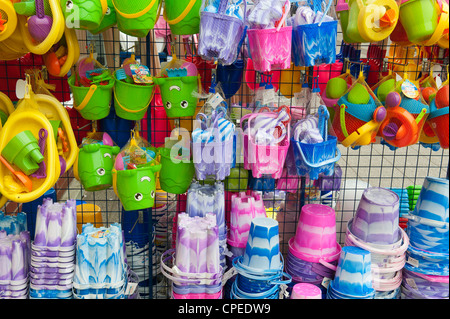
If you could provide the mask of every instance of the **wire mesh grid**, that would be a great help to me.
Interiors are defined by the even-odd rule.
[[[94,221],[96,226],[108,226],[115,222],[122,223],[127,249],[128,263],[140,278],[139,291],[141,298],[158,299],[167,299],[171,297],[170,283],[160,272],[160,255],[174,246],[174,217],[186,208],[186,195],[172,195],[158,189],[154,208],[136,212],[125,212],[112,188],[95,192],[87,192],[75,178],[71,169],[61,177],[54,187],[58,201],[75,199],[80,203],[94,204],[101,213]],[[367,187],[404,188],[411,185],[421,185],[426,176],[448,177],[448,150],[437,150],[418,144],[394,150],[385,145],[372,144],[358,149],[346,148],[339,144],[342,157],[337,163],[342,171],[341,188],[332,193],[331,205],[336,209],[336,229],[339,243],[343,245],[347,223],[356,210],[362,190]],[[116,27],[94,36],[84,31],[77,31],[81,52],[87,55],[90,44],[94,44],[96,59],[113,71],[120,68],[122,61],[133,53],[137,59],[148,66],[153,75],[157,75],[163,62],[170,60],[174,52],[178,58],[195,59],[197,38],[193,36],[173,37],[166,23],[164,27],[155,27],[146,38],[133,38],[120,33]],[[294,236],[301,208],[305,204],[322,202],[320,189],[306,177],[296,177],[294,184],[286,182],[292,177],[283,176],[274,187],[271,179],[264,180],[264,185],[268,185],[264,202],[269,214],[279,222],[281,252],[286,256],[288,240]],[[106,119],[94,122],[83,119],[73,108],[67,77],[57,78],[48,75],[47,82],[57,86],[52,92],[68,110],[78,144],[94,127],[99,131],[108,132],[118,146],[123,147],[130,137],[130,131],[137,123],[117,118],[112,104],[110,114]],[[404,49],[386,41],[373,44],[345,45],[342,41],[342,33],[339,28],[337,39],[338,58],[345,62],[351,61],[349,65],[355,78],[362,69],[369,85],[373,87],[386,71],[385,56],[391,56],[394,51]],[[141,134],[154,146],[161,146],[174,129],[182,127],[192,132],[192,118],[167,119],[157,93],[145,118],[137,124]],[[397,67],[401,67],[408,63],[416,67],[408,69],[411,76],[418,77],[432,68],[444,79],[446,66],[448,62],[448,50],[432,47],[417,53],[417,48],[406,48],[416,53],[405,52],[405,58],[396,58]],[[18,79],[23,79],[26,70],[35,67],[40,68],[43,64],[41,56],[29,55],[16,61],[0,62],[0,90],[16,101],[15,84]],[[288,91],[293,92],[305,81],[311,89],[314,77],[318,77],[318,84],[323,88],[331,69],[303,68],[300,82],[296,70],[286,70],[280,81]],[[238,113],[255,99],[255,91],[250,88],[259,85],[261,79],[259,72],[250,72],[249,76],[243,75],[239,91],[226,102]],[[22,211],[23,206],[10,202],[2,209],[7,213]],[[278,103],[296,107],[295,96],[287,100],[277,94]],[[85,223],[87,209],[81,206],[77,222],[79,226]],[[239,57],[245,60],[244,70],[247,70],[248,54],[245,43]],[[210,72],[209,66],[198,64],[199,73]],[[203,89],[210,85],[209,78],[202,78]],[[422,66],[425,51],[429,63]],[[225,206],[229,208],[229,193],[227,193]],[[31,210],[25,212],[35,214],[36,204]],[[243,172],[239,170],[237,178],[241,179]],[[309,114],[315,113],[316,109],[309,109]],[[277,184],[284,179],[285,183]]]

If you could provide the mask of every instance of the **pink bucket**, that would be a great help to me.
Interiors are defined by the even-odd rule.
[[[292,26],[275,29],[277,28],[266,29],[251,29],[247,30],[250,52],[255,70],[261,72],[269,72],[273,69],[289,69],[291,65],[292,31]]]
[[[252,171],[252,176],[255,178],[260,178],[264,175],[272,175],[272,178],[279,179],[282,175],[284,166],[290,143],[290,125],[287,125],[285,138],[279,143],[274,145],[264,145],[256,144],[248,134],[244,134],[244,168]],[[251,132],[252,120],[262,114],[251,114],[247,117],[244,116],[241,120],[242,123],[248,117],[248,128],[247,132]],[[274,112],[265,112],[264,115],[268,117],[277,118],[278,114]]]
[[[338,259],[342,248],[338,243],[336,237],[336,222],[334,209],[328,206],[320,204],[308,204],[303,206],[301,212],[295,236],[289,240],[289,251],[295,256],[305,261],[316,263],[328,263]]]
[[[344,63],[339,61],[331,64],[323,64],[319,66],[314,66],[313,75],[313,77],[318,77],[318,85],[320,89],[321,92],[324,92],[327,84],[330,79],[337,77],[342,73],[343,64]]]
[[[231,195],[230,225],[228,237],[227,241],[230,246],[241,248],[245,248],[247,243],[251,222],[254,218],[261,217],[267,217],[263,201],[261,196],[257,191],[247,195],[243,192]]]

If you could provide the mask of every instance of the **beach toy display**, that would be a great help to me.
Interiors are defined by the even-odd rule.
[[[159,180],[161,187],[163,190],[173,194],[182,194],[187,191],[191,183],[195,173],[194,165],[191,158],[178,155],[180,153],[170,148],[159,148],[158,153],[160,156],[160,160],[162,167],[159,176]]]
[[[168,77],[153,78],[155,84],[159,87],[163,104],[168,118],[187,117],[194,116],[196,110],[198,99],[197,93],[201,91],[201,77],[196,73],[188,76],[187,68],[183,68],[167,70]]]
[[[177,215],[177,232],[175,249],[167,250],[161,257],[161,271],[165,277],[172,281],[173,299],[222,299],[222,288],[221,281],[223,270],[220,264],[219,241],[219,229],[216,222],[216,217],[212,214],[207,214],[203,217],[197,216],[192,217],[185,213],[182,213]],[[171,259],[172,268],[165,263]]]
[[[131,211],[149,208],[153,207],[155,202],[156,175],[161,169],[161,165],[156,159],[156,153],[151,146],[147,148],[139,146],[136,141],[140,139],[138,135],[133,131],[131,140],[121,151],[116,157],[114,167],[112,171],[113,179],[113,187],[116,194],[119,198],[125,210],[131,210]]]
[[[427,119],[427,121],[438,139],[440,146],[444,149],[449,149],[449,133],[448,129],[449,125],[449,98],[448,100],[449,92],[449,84],[446,84],[439,89],[436,94],[435,98],[431,100],[430,105],[430,113]]]
[[[449,276],[449,183],[448,179],[431,177],[426,177],[425,179],[414,209],[407,217],[408,221],[406,231],[410,239],[410,244],[407,251],[407,262],[404,268],[409,271],[428,275],[445,276]]]
[[[91,134],[91,138],[84,138],[79,150],[77,159],[74,165],[74,175],[81,183],[86,191],[97,191],[106,189],[112,186],[112,171],[115,161],[115,157],[120,151],[119,147],[114,145],[112,140],[107,133],[100,133],[102,139],[100,140],[95,139],[95,133]]]
[[[237,272],[237,276],[231,288],[231,299],[280,299],[281,286],[290,283],[291,279],[289,275],[283,272],[283,260],[279,248],[279,228],[278,222],[270,218],[264,217],[257,217],[252,220],[249,232],[244,254],[233,259],[233,266]]]
[[[380,1],[370,0],[349,0],[347,4],[345,0],[341,0],[336,11],[340,12],[341,26],[345,34],[344,39],[347,43],[376,42],[381,41],[389,37],[395,28],[399,17],[399,8],[395,0]]]
[[[449,22],[449,7],[447,1],[433,0],[406,0],[401,2],[399,15],[406,34],[409,41],[413,43],[420,43],[429,46],[436,44],[442,37]]]
[[[75,299],[124,299],[125,291],[127,284],[127,267],[125,261],[123,235],[122,229],[120,224],[116,223],[111,224],[108,228],[102,227],[97,228],[88,223],[83,225],[82,233],[77,235],[76,244],[76,255],[75,274],[73,280],[73,292]]]
[[[316,180],[319,176],[322,173],[328,176],[332,175],[334,172],[335,163],[340,159],[341,155],[340,151],[337,147],[337,141],[336,137],[329,135],[327,126],[329,115],[327,108],[323,105],[320,105],[317,115],[308,117],[304,120],[300,120],[293,128],[293,135],[291,139],[292,148],[291,152],[293,152],[298,175],[303,176],[308,175],[311,180]]]
[[[358,208],[354,217],[348,222],[345,242],[346,246],[353,246],[362,248],[370,252],[372,261],[372,270],[373,288],[376,290],[374,299],[399,299],[400,287],[402,279],[402,270],[406,261],[406,251],[409,245],[409,238],[399,224],[399,198],[397,194],[390,190],[382,188],[368,188],[363,193]]]
[[[292,54],[293,60],[296,66],[313,66],[323,64],[331,64],[335,62],[336,58],[336,51],[337,21],[335,17],[334,6],[331,6],[332,1],[314,0],[308,5],[301,6],[298,8],[293,21],[292,48]]]
[[[86,30],[93,30],[98,28],[108,8],[106,0],[90,0],[86,1],[78,0],[68,1],[64,0],[60,0],[62,11],[64,15],[64,19],[67,27],[72,28]],[[43,0],[36,1],[36,9],[38,9],[37,2],[42,1],[42,10],[43,8],[43,2]]]
[[[112,0],[113,5],[116,12],[118,29],[122,32],[128,35],[138,37],[145,37],[154,26],[159,16],[159,12],[162,1],[160,0],[144,0],[137,2],[132,2],[125,0]]]
[[[214,1],[210,0],[204,3],[208,4],[200,14],[200,20],[198,54],[206,60],[215,59],[222,65],[231,65],[237,58],[240,40],[244,38],[245,34],[246,1],[244,1],[244,13],[240,13],[239,5],[242,1],[234,1],[226,0]]]
[[[226,111],[223,107],[219,107],[210,114],[198,113],[194,125],[194,129],[192,133],[192,142],[193,160],[195,168],[196,176],[198,180],[204,180],[211,175],[215,176],[216,180],[222,181],[229,176],[233,165],[234,144],[234,136],[236,128],[234,124],[227,118]]]
[[[388,94],[386,98],[386,116],[385,121],[381,124],[379,133],[388,144],[395,147],[404,147],[418,143],[425,122],[430,112],[429,106],[421,99],[416,100],[408,97],[402,92],[401,94],[395,91]],[[407,80],[407,83],[414,85],[413,83]]]
[[[227,248],[226,244],[227,236],[227,227],[225,221],[225,200],[224,185],[220,182],[216,182],[212,185],[208,184],[202,185],[198,182],[194,181],[190,186],[187,193],[186,208],[186,214],[191,217],[199,216],[203,217],[210,213],[216,217],[216,224],[218,228],[218,234],[220,258],[221,266],[225,269],[225,252]]]
[[[24,98],[20,100],[15,111],[9,117],[0,133],[0,149],[2,164],[0,168],[0,193],[10,200],[21,203],[28,202],[38,198],[51,188],[56,182],[62,172],[57,142],[54,134],[48,134],[54,130],[50,122],[44,114],[40,111],[35,94],[31,91],[30,77],[27,76]],[[26,175],[19,167],[32,175]],[[10,159],[10,163],[4,156]]]
[[[27,299],[28,295],[30,278],[29,276],[30,266],[30,249],[31,243],[29,231],[22,231],[16,234],[8,233],[4,230],[0,230],[0,284],[0,299]]]
[[[249,47],[249,52],[253,62],[254,70],[261,72],[267,72],[273,69],[289,69],[291,65],[292,33],[292,26],[285,26],[286,19],[289,12],[290,2],[286,0],[284,9],[284,13],[280,20],[276,22],[277,26],[273,27],[262,25],[259,16],[265,14],[256,11],[264,11],[257,4],[253,10],[249,12],[248,21],[250,23],[250,27],[247,32]],[[255,14],[259,18],[252,19]],[[270,7],[264,10],[273,10]]]
[[[202,0],[185,0],[181,1],[173,0],[169,0],[164,2],[164,18],[167,22],[173,35],[185,35],[198,34],[200,27],[200,11],[202,4]]]
[[[372,285],[371,262],[371,253],[368,251],[357,247],[347,246],[342,248],[342,251],[340,255],[334,279],[329,284],[327,291],[327,299],[374,299],[375,291]]]
[[[239,255],[243,255],[245,246],[246,246],[251,223],[254,218],[263,217],[267,217],[266,212],[261,194],[255,191],[254,191],[249,194],[242,192],[231,195],[230,225],[229,232],[227,238],[227,244],[235,248],[241,248]],[[238,255],[235,252],[234,255]]]
[[[137,121],[143,119],[153,98],[155,86],[151,77],[149,68],[135,61],[134,56],[132,58],[126,63],[124,63],[121,69],[117,70],[113,73],[114,83],[113,94],[114,92],[114,107],[117,116],[124,119]]]
[[[386,116],[386,110],[365,81],[363,72],[360,72],[357,80],[337,102],[336,113],[332,123],[333,133],[339,142],[346,147],[356,147],[370,144],[374,142],[379,129]]]
[[[113,89],[115,82],[109,70],[105,68],[97,61],[93,59],[92,52],[91,56],[79,63],[79,70],[80,68],[80,64],[87,65],[91,64],[89,70],[83,67],[69,78],[68,81],[74,100],[74,107],[84,119],[91,120],[99,120],[107,117],[110,111],[110,105],[112,98]]]
[[[281,177],[290,143],[291,132],[290,121],[290,112],[288,108],[286,109],[281,109],[277,112],[264,112],[249,114],[241,118],[242,126],[246,120],[248,124],[244,127],[244,168],[252,171],[253,178],[260,178],[264,175],[271,175],[272,178],[277,179]]]
[[[41,206],[38,206],[38,211],[36,217],[35,237],[31,247],[30,289],[29,293],[30,299],[43,299],[47,298],[58,299],[72,299],[73,278],[75,267],[75,256],[77,229],[76,201],[74,199],[61,203],[53,203],[52,198],[44,198]]]

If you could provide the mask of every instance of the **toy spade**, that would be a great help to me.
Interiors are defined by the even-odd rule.
[[[28,29],[30,34],[35,40],[39,42],[43,42],[47,37],[50,32],[53,23],[53,19],[49,16],[45,15],[44,4],[43,0],[35,0],[36,11],[36,15],[30,17],[27,22],[28,24]]]
[[[15,171],[14,169],[3,156],[0,155],[0,160],[13,174],[28,190],[30,193],[32,190],[32,188],[33,184],[31,180],[27,175],[20,171]]]

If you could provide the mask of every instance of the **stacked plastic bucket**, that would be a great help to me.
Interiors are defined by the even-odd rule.
[[[128,281],[127,266],[125,260],[125,252],[122,229],[121,225],[117,223],[111,224],[109,228],[101,227],[97,228],[88,223],[83,225],[81,234],[77,236],[76,251],[76,260],[75,275],[73,279],[73,291],[75,299],[124,299]]]
[[[197,216],[192,217],[185,213],[182,213],[177,216],[177,227],[176,248],[166,251],[161,257],[161,271],[168,279],[172,281],[172,299],[222,299],[222,274],[223,270],[220,264],[219,241],[219,228],[216,222],[216,216],[212,214],[207,214],[203,217]],[[165,262],[172,259],[172,267],[169,267]]]
[[[38,206],[38,210],[36,218],[35,238],[31,246],[30,289],[29,293],[30,299],[40,298],[49,299],[72,299],[73,278],[75,269],[75,258],[77,227],[76,202],[73,198],[64,203],[53,203],[53,199],[45,198],[41,206]]]
[[[231,299],[281,299],[282,291],[280,285],[284,286],[291,282],[291,277],[283,271],[284,266],[282,256],[279,249],[279,227],[278,222],[270,218],[264,217],[259,217],[252,220],[244,255],[233,258],[233,266],[238,273],[234,282],[231,288]]]
[[[286,272],[292,276],[293,283],[306,283],[315,285],[322,289],[324,298],[326,291],[325,287],[323,284],[324,280],[333,279],[336,268],[337,261],[341,252],[341,248],[336,239],[336,221],[335,212],[331,207],[320,204],[308,204],[303,206],[300,215],[295,236],[289,240],[289,249],[285,267]]]
[[[406,230],[410,240],[410,244],[406,253],[407,259],[403,272],[404,277],[402,282],[401,289],[402,299],[444,299],[449,297],[449,183],[448,179],[430,177],[426,177],[423,184],[421,191],[414,209],[408,216],[408,222]]]
[[[354,246],[365,250],[371,253],[371,263],[373,286],[375,290],[375,299],[398,299],[399,295],[402,278],[402,270],[405,264],[406,256],[405,252],[409,245],[409,241],[408,237],[399,224],[399,196],[393,191],[387,189],[374,187],[364,190],[355,215],[348,223],[345,242],[346,246]]]

